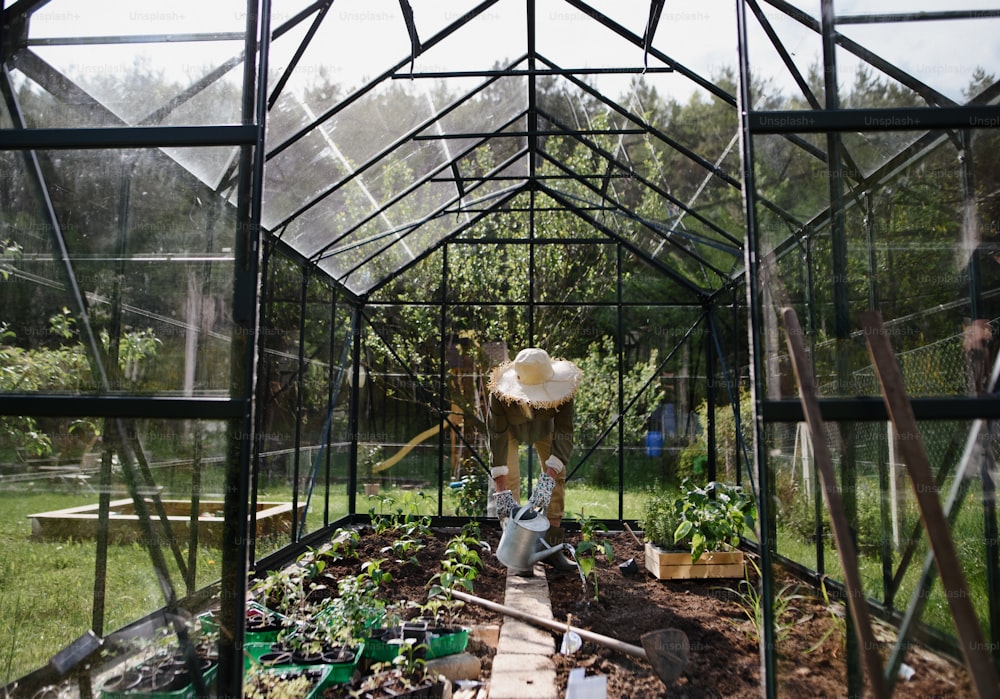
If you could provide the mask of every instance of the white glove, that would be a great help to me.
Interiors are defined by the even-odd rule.
[[[495,498],[497,515],[501,520],[509,517],[511,513],[519,507],[513,495],[512,491],[508,490],[504,490],[495,493],[493,497]]]
[[[549,504],[556,483],[554,479],[546,473],[541,474],[529,500],[529,505],[534,508],[540,510],[544,510]]]
[[[545,466],[559,473],[565,470],[565,465],[559,458],[554,455],[550,455],[550,456],[545,462]]]

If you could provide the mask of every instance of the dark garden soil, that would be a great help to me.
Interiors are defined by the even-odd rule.
[[[595,602],[593,582],[589,579],[585,595],[579,575],[562,573],[546,566],[553,616],[562,621],[571,615],[572,625],[640,647],[643,632],[671,627],[686,633],[690,646],[689,660],[679,679],[667,688],[647,662],[587,640],[574,655],[553,655],[559,684],[557,696],[564,696],[569,670],[584,667],[587,675],[600,674],[607,676],[607,699],[637,699],[657,697],[719,697],[744,699],[760,696],[760,656],[755,633],[735,594],[722,588],[739,588],[739,580],[659,581],[643,568],[643,547],[630,532],[603,534],[612,545],[616,559],[610,563],[600,559],[597,568],[598,594]],[[842,620],[805,585],[787,589],[783,580],[775,588],[803,597],[790,600],[779,631],[778,694],[785,698],[846,696]],[[429,578],[440,571],[446,543],[457,531],[435,531],[435,539],[419,552],[416,563],[394,561],[390,551],[393,535],[378,536],[366,528],[359,546],[361,560],[386,559],[382,567],[394,576],[384,588],[386,599],[406,599],[421,605],[426,602]],[[905,661],[916,671],[909,681],[898,683],[894,695],[914,699],[975,697],[966,673],[958,663],[915,647]],[[484,568],[474,582],[474,595],[503,604],[507,571],[490,552],[483,555]],[[471,627],[502,624],[499,614],[469,603],[460,610],[456,622]],[[481,658],[484,681],[489,679],[493,649],[483,641],[471,640],[468,650]],[[357,572],[358,561],[325,569],[331,577]],[[876,633],[888,656],[892,639],[888,628],[879,627]],[[482,532],[495,552],[499,537],[499,529]],[[619,564],[633,558],[639,568],[635,574],[624,573]],[[562,634],[553,633],[557,649]],[[575,543],[575,534],[569,533],[566,541]],[[817,649],[811,650],[832,629]]]

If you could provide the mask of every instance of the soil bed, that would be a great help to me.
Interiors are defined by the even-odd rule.
[[[735,594],[722,588],[738,588],[739,580],[660,581],[643,569],[643,547],[628,533],[613,533],[603,536],[612,543],[616,559],[610,564],[599,558],[597,568],[599,595],[595,602],[592,582],[588,579],[586,596],[579,575],[559,572],[546,566],[553,616],[562,621],[571,615],[573,625],[641,647],[641,634],[658,628],[678,628],[688,636],[691,656],[680,678],[668,689],[647,662],[587,641],[573,656],[553,655],[559,684],[557,696],[564,696],[569,670],[585,667],[587,675],[602,674],[608,678],[607,699],[639,699],[657,697],[719,697],[743,699],[760,695],[760,654],[753,628]],[[842,624],[820,598],[804,584],[790,592],[803,597],[790,602],[779,633],[778,694],[782,697],[841,697],[846,695]],[[386,599],[406,599],[418,605],[426,603],[430,577],[439,572],[447,542],[456,531],[435,529],[434,538],[417,554],[417,562],[397,563],[386,550],[395,537],[391,534],[378,535],[364,528],[358,549],[361,561],[387,558],[382,567],[394,576],[383,588]],[[911,681],[897,683],[896,695],[923,699],[976,697],[966,672],[958,663],[915,647],[905,661],[916,671]],[[483,569],[474,582],[474,595],[503,604],[506,585],[506,570],[491,553],[483,553]],[[503,623],[500,615],[470,603],[460,610],[456,623],[471,627]],[[494,649],[473,639],[467,649],[481,658],[484,680],[489,678]],[[333,578],[359,572],[358,560],[328,567],[324,572]],[[499,539],[499,529],[483,529],[483,537],[495,552]],[[888,655],[891,646],[890,630],[880,626],[876,632]],[[639,565],[636,574],[624,574],[618,565],[632,558]],[[811,650],[833,625],[834,629],[817,649]],[[782,590],[787,581],[778,581],[776,588]],[[553,634],[557,648],[561,634]],[[576,543],[572,532],[566,541]]]

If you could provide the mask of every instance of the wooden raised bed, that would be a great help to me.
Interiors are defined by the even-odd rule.
[[[683,551],[665,551],[649,543],[645,543],[645,568],[659,579],[743,578],[745,569],[744,552],[738,551],[705,552],[697,561],[692,562],[690,553]]]
[[[94,504],[28,515],[32,528],[32,539],[38,541],[70,539],[86,540],[96,538],[99,526],[98,505]],[[109,538],[112,543],[131,543],[143,540],[143,532],[131,498],[111,501],[108,522]],[[256,515],[257,537],[290,532],[292,525],[292,504],[288,502],[258,502]],[[221,546],[224,521],[222,514],[223,501],[200,501],[197,520],[199,544],[217,547]],[[180,500],[163,500],[162,503],[171,527],[171,537],[182,543],[187,543],[191,524],[190,501]],[[151,501],[147,501],[158,536],[162,536],[162,528]],[[305,513],[305,504],[299,502],[299,519]],[[162,543],[169,543],[166,536]]]

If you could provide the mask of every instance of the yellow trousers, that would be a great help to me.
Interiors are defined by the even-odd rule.
[[[555,485],[550,502],[546,510],[546,515],[551,527],[559,527],[564,514],[565,502],[565,490],[566,472],[565,468],[554,477]],[[508,438],[507,461],[508,472],[506,481],[516,500],[521,503],[521,488],[519,463],[519,442],[512,436]],[[544,470],[544,464],[551,454],[551,440],[548,436],[533,443],[542,469]]]

